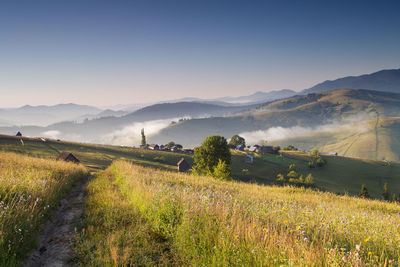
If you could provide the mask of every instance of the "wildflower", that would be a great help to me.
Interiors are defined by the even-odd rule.
[[[303,236],[304,235],[307,233],[304,231],[301,232]]]
[[[306,236],[303,240],[306,242],[309,240]]]
[[[298,227],[296,228],[299,232],[301,230],[301,226],[297,226]]]
[[[372,252],[370,251],[369,250],[368,255],[372,255]]]
[[[368,242],[370,240],[369,236],[368,238],[364,239],[364,242]]]
[[[346,257],[344,255],[342,259],[344,263],[345,261],[346,263]]]
[[[235,235],[235,239],[238,239],[239,237],[239,235]]]
[[[360,245],[358,243],[355,248],[356,248],[357,251],[360,251]]]
[[[253,229],[257,228],[256,227],[256,225],[253,225]]]
[[[284,224],[287,224],[289,222],[286,220],[285,219]]]
[[[263,228],[262,231],[264,231],[264,232],[268,230],[265,228]]]

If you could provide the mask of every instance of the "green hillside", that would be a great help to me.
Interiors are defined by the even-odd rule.
[[[266,130],[272,127],[290,128],[296,126],[316,129],[325,125],[345,125],[356,128],[356,124],[353,127],[350,123],[366,120],[385,121],[400,114],[400,94],[365,90],[339,89],[326,92],[297,96],[262,105],[255,109],[250,110],[244,114],[236,116],[199,119],[186,121],[167,127],[155,136],[151,137],[152,142],[165,142],[169,139],[176,139],[186,146],[198,145],[205,137],[211,134],[219,134],[228,138],[235,134],[260,130]],[[397,156],[400,152],[396,139],[400,134],[399,128],[395,125],[390,125],[386,128],[382,126],[378,132],[382,134],[382,144],[386,143],[386,149],[381,149],[385,146],[372,146],[366,141],[364,146],[355,146],[345,155],[381,159],[398,160]],[[323,137],[326,139],[325,143],[339,143],[344,138],[339,134],[337,139],[328,134]],[[372,136],[376,136],[374,127],[369,127]],[[343,130],[344,134],[350,132],[350,136],[355,134],[351,131]],[[302,146],[302,143],[293,142],[294,145]],[[371,153],[364,153],[367,146]],[[265,140],[270,141],[268,136],[264,136]]]
[[[352,195],[358,194],[362,183],[366,184],[372,196],[379,198],[382,191],[383,183],[387,182],[394,193],[400,193],[400,164],[380,161],[352,158],[324,156],[328,164],[320,169],[308,169],[309,155],[301,152],[284,151],[281,155],[256,155],[253,166],[244,162],[245,153],[233,152],[232,163],[233,178],[243,181],[270,184],[275,182],[275,178],[278,173],[287,174],[289,164],[295,164],[301,174],[306,175],[311,172],[315,179],[316,184],[320,189],[343,194],[348,193]],[[97,145],[59,141],[47,139],[45,143],[41,139],[23,137],[23,145],[18,137],[1,135],[0,140],[0,150],[21,153],[38,157],[55,159],[61,151],[71,151],[85,166],[94,171],[107,168],[114,160],[123,159],[144,166],[175,171],[177,170],[176,164],[183,156],[191,165],[193,162],[192,156],[187,154],[157,151],[153,151],[127,147]]]
[[[376,118],[376,119],[335,128],[334,129],[324,130],[301,136],[271,142],[271,144],[286,146],[291,144],[303,150],[310,151],[315,148],[324,153],[335,152],[342,156],[367,158],[371,159],[391,161],[400,161],[400,118]]]

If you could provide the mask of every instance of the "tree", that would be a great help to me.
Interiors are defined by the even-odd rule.
[[[361,189],[359,196],[359,197],[366,198],[370,198],[368,191],[365,184],[362,184]]]
[[[316,158],[320,156],[319,151],[317,149],[313,149],[311,153],[312,156]]]
[[[246,146],[244,145],[246,145],[245,140],[244,138],[238,135],[233,135],[235,136],[232,136],[229,142],[229,145],[235,147],[239,146],[240,145]]]
[[[389,190],[388,185],[386,182],[384,185],[384,193],[383,191],[382,196],[383,200],[388,201],[390,200],[390,194]]]
[[[147,142],[146,141],[145,133],[144,132],[144,128],[142,128],[141,133],[141,144],[142,146],[146,146]]]
[[[174,146],[175,146],[175,142],[171,141],[165,146],[169,149]]]
[[[220,179],[227,180],[231,179],[231,172],[229,167],[226,163],[226,162],[219,159],[217,166],[214,168],[213,177]]]
[[[311,173],[307,175],[305,179],[305,184],[309,184],[310,185],[314,184],[314,179],[312,174]]]
[[[284,182],[285,180],[285,179],[284,175],[283,175],[279,173],[276,178],[276,180],[280,182]]]
[[[280,146],[274,146],[273,148],[274,154],[278,154],[281,149]]]
[[[180,144],[175,144],[176,148],[181,149],[184,147]]]
[[[202,143],[201,146],[195,148],[194,153],[194,166],[195,172],[201,175],[207,175],[214,176],[214,171],[218,164],[220,160],[225,163],[228,169],[230,170],[231,158],[231,154],[226,140],[224,137],[217,135],[207,137]]]

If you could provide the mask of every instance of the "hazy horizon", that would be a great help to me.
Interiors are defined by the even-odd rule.
[[[2,53],[0,63],[0,108],[74,103],[101,107],[158,102],[189,97],[207,99],[220,97],[249,95],[259,91],[265,92],[284,89],[299,91],[321,82],[347,76],[355,76],[385,69],[399,68],[400,56],[400,21],[397,11],[400,4],[396,1],[362,1],[322,3],[318,1],[289,2],[283,1],[177,1],[87,1],[23,1],[2,4],[0,10],[0,49]]]

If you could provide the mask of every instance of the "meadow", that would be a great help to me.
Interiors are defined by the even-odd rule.
[[[301,188],[266,186],[242,182],[217,180],[210,177],[195,176],[143,167],[122,161],[117,161],[106,170],[99,173],[88,185],[84,224],[82,230],[76,237],[76,263],[83,265],[110,266],[131,264],[145,266],[163,265],[176,266],[275,266],[283,265],[308,266],[363,266],[368,265],[397,266],[400,260],[400,227],[399,218],[400,208],[398,204],[338,195]]]
[[[342,194],[357,195],[360,191],[361,185],[366,184],[371,197],[381,199],[384,182],[388,183],[390,191],[399,195],[400,191],[400,163],[336,156],[322,156],[328,162],[323,168],[308,169],[309,154],[297,151],[282,151],[281,155],[270,154],[262,155],[255,155],[254,164],[246,164],[244,160],[245,154],[232,151],[232,173],[234,179],[247,182],[255,182],[261,184],[275,184],[277,174],[287,174],[289,164],[295,164],[298,168],[298,172],[305,176],[312,172],[317,187],[322,190]],[[138,148],[59,141],[48,139],[44,142],[38,138],[22,137],[24,144],[22,145],[19,137],[0,135],[0,151],[12,152],[49,159],[55,159],[63,151],[72,152],[89,171],[97,171],[106,169],[113,161],[122,159],[143,166],[172,171],[177,171],[176,163],[183,157],[192,165],[193,161],[193,156],[189,154],[147,150]]]
[[[71,163],[59,162],[52,160],[34,158],[13,153],[0,152],[0,266],[18,266],[27,254],[36,244],[38,235],[42,228],[42,224],[51,216],[51,211],[58,206],[59,201],[72,187],[77,181],[88,176],[87,168]]]

